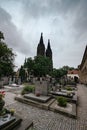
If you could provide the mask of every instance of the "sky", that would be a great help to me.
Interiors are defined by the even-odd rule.
[[[43,32],[43,38],[45,46],[47,49],[48,39],[50,39],[50,42],[53,54],[53,64],[54,68],[59,68],[65,65],[67,65],[72,67],[76,67],[81,63],[85,48],[87,44],[87,0],[0,0],[0,31],[4,32],[5,41],[3,41],[7,43],[8,47],[13,49],[14,53],[17,55],[14,62],[17,67],[20,67],[24,62],[25,57],[27,58],[36,56],[37,46],[39,42],[40,38],[41,32]]]

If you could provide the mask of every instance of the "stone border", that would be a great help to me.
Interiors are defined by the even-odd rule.
[[[21,124],[17,127],[14,129],[19,130],[29,130],[29,127],[31,129],[30,130],[34,130],[32,129],[31,128],[33,128],[33,122],[26,119],[24,120],[23,120]]]
[[[49,101],[45,103],[41,103],[30,99],[24,98],[24,97],[20,95],[21,96],[16,96],[15,99],[16,100],[23,103],[37,107],[42,109],[49,110],[49,106],[53,103],[55,99],[53,99],[53,98],[49,100]]]
[[[22,120],[21,118],[15,116],[16,118],[17,119],[5,126],[3,126],[5,127],[0,129],[1,130],[10,130],[15,129],[15,127],[21,124]]]
[[[71,112],[66,109],[63,108],[59,106],[58,108],[54,106],[57,105],[57,101],[55,99],[55,103],[54,101],[53,103],[50,107],[50,110],[56,112],[60,113],[67,116],[71,117],[76,119],[77,117],[77,115],[76,104],[72,103],[68,103],[68,105],[71,104],[72,106],[72,111]]]
[[[69,117],[74,118],[76,119],[77,117],[77,105],[74,103],[69,103],[72,104],[72,112],[62,111],[64,110],[59,109],[55,109],[54,104],[55,106],[56,100],[54,98],[50,100],[46,103],[40,103],[36,101],[31,100],[23,97],[24,96],[19,95],[21,96],[16,96],[15,99],[16,100],[23,103],[34,106],[35,107],[42,108],[40,109],[50,110],[51,111],[60,113]]]
[[[42,103],[45,103],[49,101],[52,97],[53,96],[35,96],[35,95],[31,93],[29,94],[24,94],[24,97],[28,99]],[[43,99],[43,97],[44,97],[44,98]]]

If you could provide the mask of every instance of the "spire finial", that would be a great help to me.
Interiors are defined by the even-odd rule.
[[[50,43],[50,39],[48,39],[48,45]]]
[[[43,36],[43,32],[41,32],[41,36]]]

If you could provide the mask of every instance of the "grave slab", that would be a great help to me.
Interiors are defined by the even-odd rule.
[[[28,99],[29,99],[40,102],[44,103],[51,99],[51,96],[42,96],[44,95],[36,96],[35,94],[31,93],[29,94],[25,94],[24,97]]]

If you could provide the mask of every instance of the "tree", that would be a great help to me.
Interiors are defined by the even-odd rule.
[[[45,75],[50,73],[50,70],[51,62],[49,58],[42,56],[37,56],[36,58],[35,56],[34,62],[34,66],[33,71],[34,69],[34,75],[37,76],[47,76]]]
[[[5,44],[7,43],[2,42],[1,39],[3,38],[4,39],[3,33],[0,32],[0,77],[3,76],[7,76],[12,74],[13,72],[14,64],[13,63],[15,54],[14,56],[14,53],[13,53],[11,48],[7,48],[9,47]]]
[[[33,73],[34,61],[31,57],[26,59],[25,60],[24,65],[25,66],[23,67],[28,69],[28,73],[32,73],[31,74]]]
[[[70,67],[66,65],[67,66],[63,66],[62,69],[66,70],[68,73],[68,70],[72,70],[76,68],[72,67]]]
[[[58,78],[59,79],[67,74],[67,71],[62,68],[58,69],[53,69],[53,71],[51,75],[53,75],[51,76],[57,79]]]
[[[4,41],[4,36],[2,32],[0,30],[0,42],[2,38]]]

